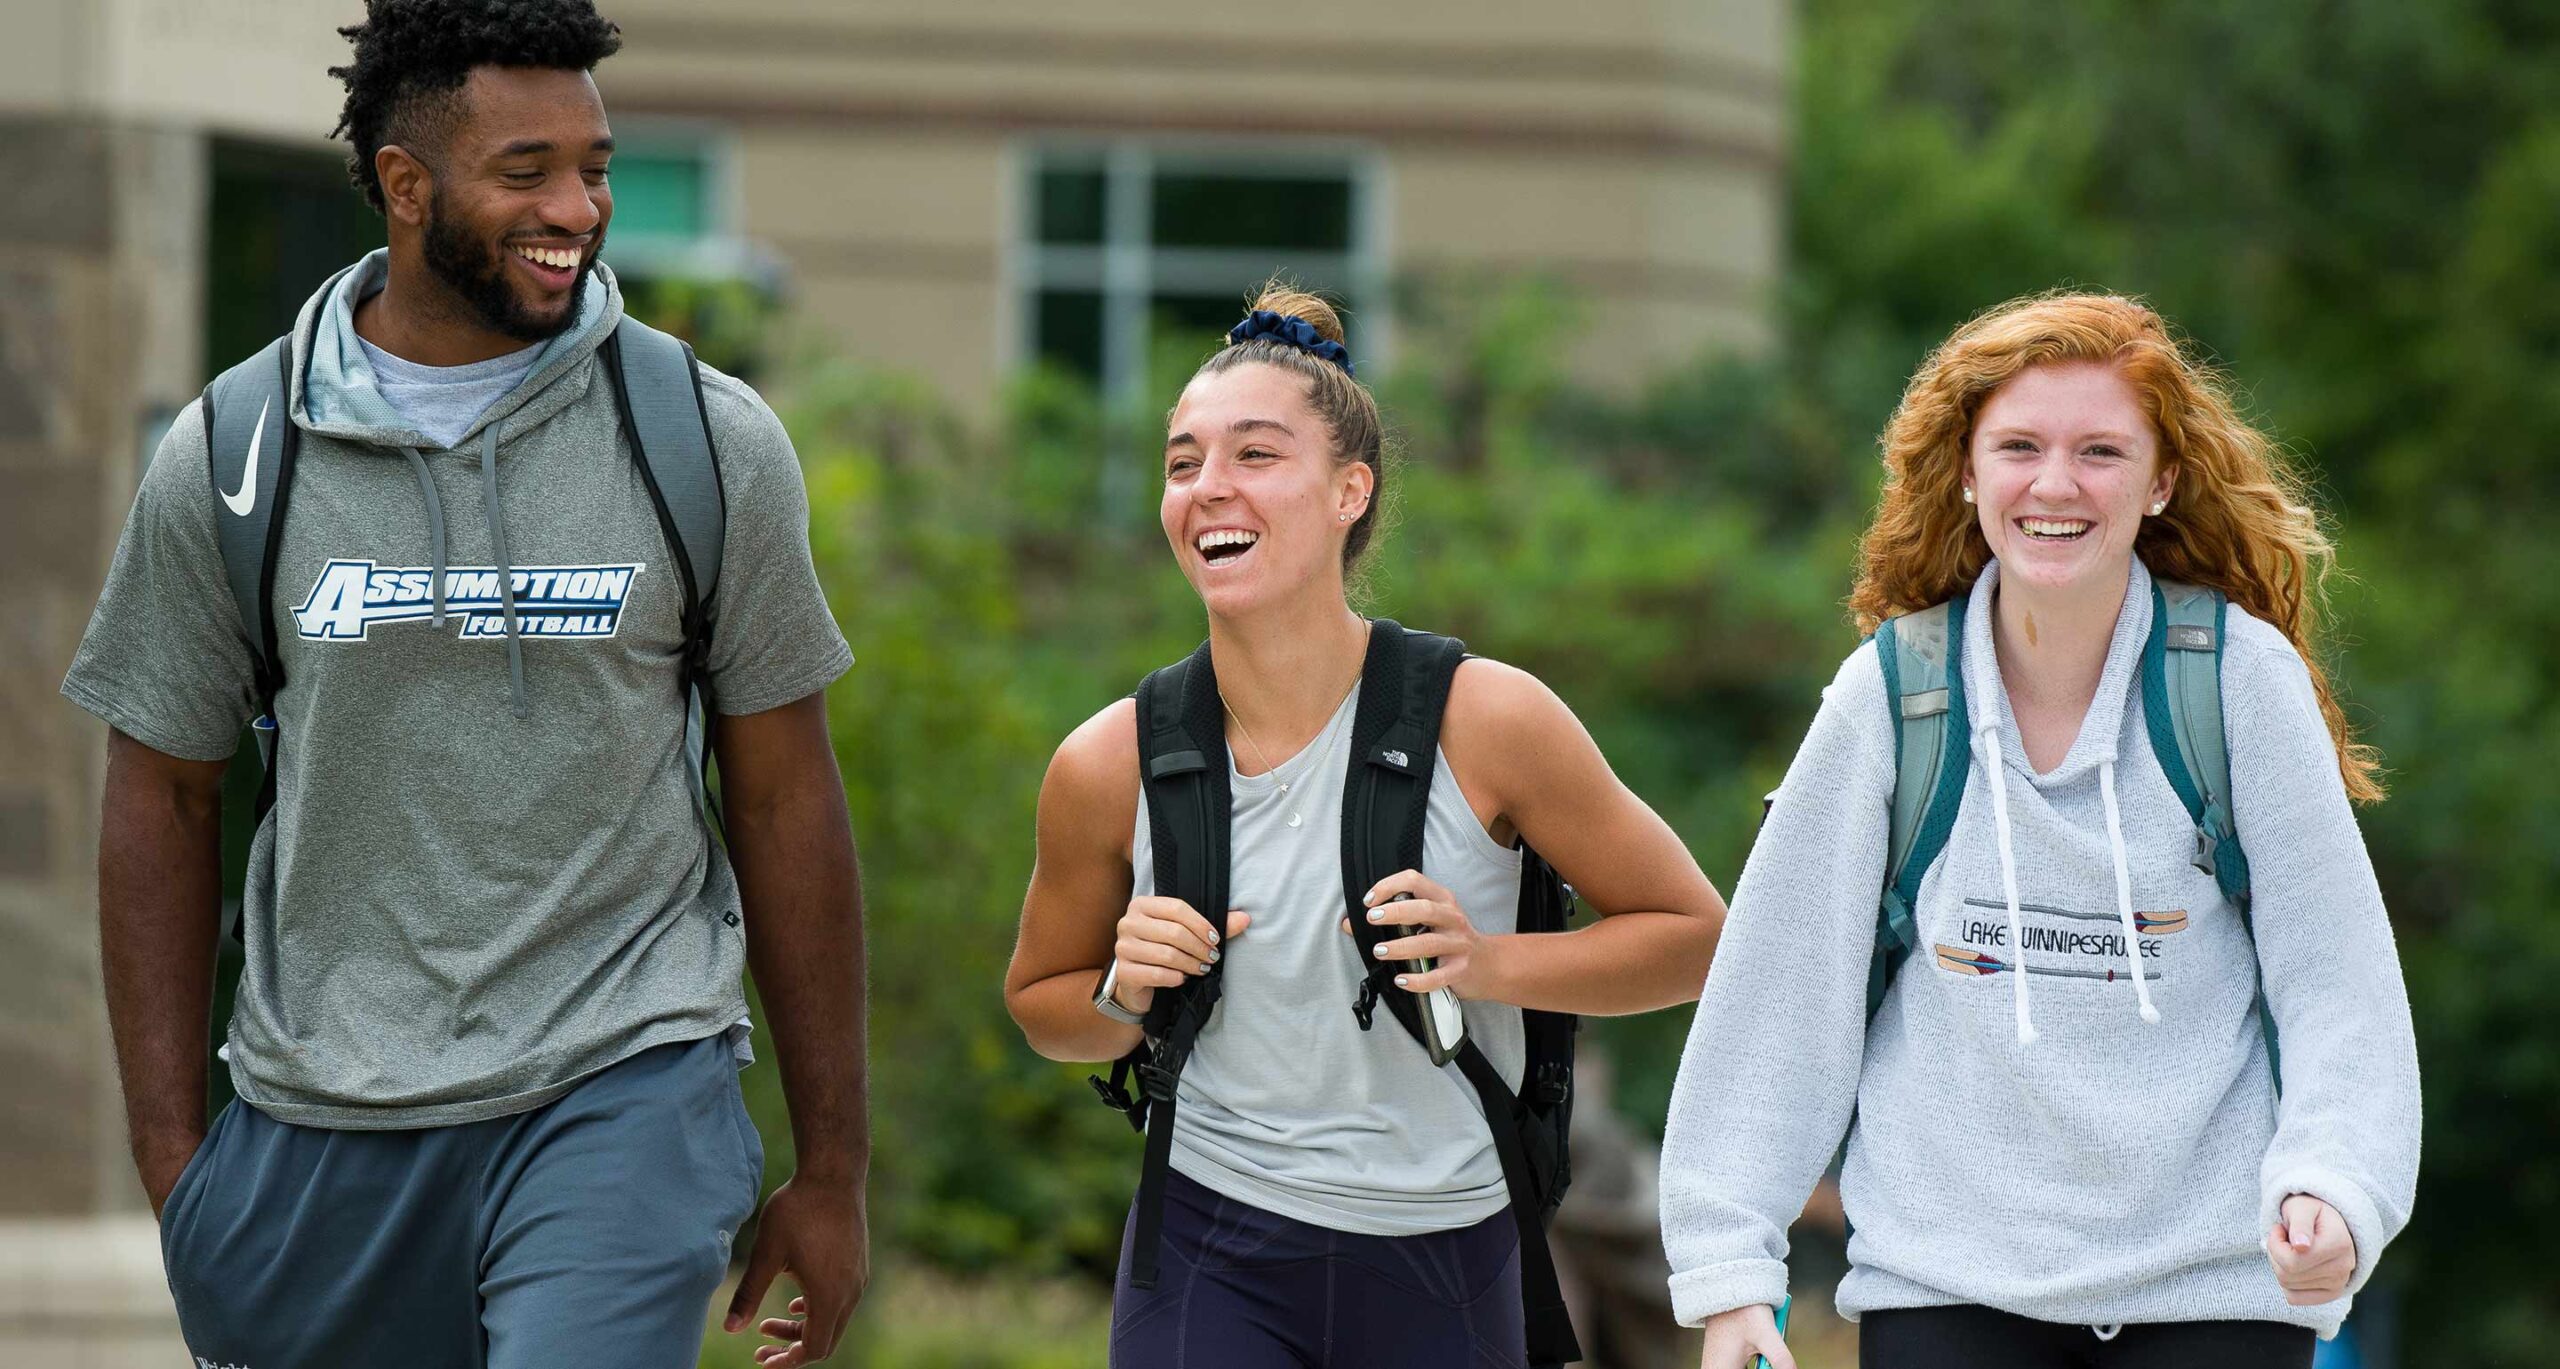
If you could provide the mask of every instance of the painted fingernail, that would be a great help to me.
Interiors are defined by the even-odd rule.
[[[1199,963],[1199,972],[1204,974],[1209,972],[1212,968],[1211,962],[1204,961]]]
[[[1400,975],[1395,977],[1393,981],[1396,987],[1401,989],[1408,987],[1407,981],[1409,977]]]
[[[1212,964],[1218,962],[1222,957],[1222,952],[1213,947],[1209,955],[1209,960]]]
[[[1382,944],[1375,948],[1374,953],[1376,957],[1382,960],[1390,958],[1385,944]]]
[[[1373,908],[1367,914],[1367,919],[1373,923],[1379,922],[1383,920],[1383,912]]]

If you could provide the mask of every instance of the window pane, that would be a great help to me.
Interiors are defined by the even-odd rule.
[[[623,153],[612,158],[607,179],[613,192],[614,212],[610,233],[664,237],[699,237],[706,231],[706,173],[699,156]]]
[[[1241,283],[1236,291],[1221,295],[1161,294],[1151,297],[1150,308],[1156,335],[1202,349],[1214,348],[1229,329],[1242,320],[1251,289],[1261,282]]]
[[[1051,290],[1037,294],[1032,325],[1035,360],[1055,365],[1090,380],[1100,379],[1103,354],[1101,293],[1095,291]]]
[[[1105,178],[1099,168],[1044,168],[1038,179],[1037,219],[1039,242],[1077,245],[1100,244],[1103,238],[1105,210]]]
[[[1168,247],[1281,248],[1345,251],[1351,246],[1351,184],[1346,177],[1275,177],[1205,173],[1159,175],[1153,186],[1153,231],[1155,244]]]

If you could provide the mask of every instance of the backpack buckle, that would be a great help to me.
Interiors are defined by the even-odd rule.
[[[1379,992],[1373,979],[1363,977],[1352,1010],[1361,1030],[1366,1032],[1372,1029],[1375,1009],[1379,1000]]]
[[[1106,1107],[1125,1114],[1135,1111],[1139,1106],[1139,1100],[1122,1087],[1098,1075],[1089,1075],[1087,1081]]]
[[[1148,1102],[1132,1095],[1126,1089],[1098,1075],[1088,1075],[1088,1082],[1105,1106],[1125,1117],[1135,1131],[1144,1132]]]
[[[1169,1102],[1174,1098],[1177,1077],[1175,1073],[1151,1062],[1136,1067],[1135,1072],[1145,1097],[1150,1101]]]
[[[1561,1061],[1548,1061],[1540,1065],[1530,1083],[1527,1100],[1536,1111],[1549,1111],[1562,1104],[1569,1097],[1570,1079],[1567,1067]]]

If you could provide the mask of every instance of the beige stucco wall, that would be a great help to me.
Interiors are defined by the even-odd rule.
[[[1008,264],[1019,149],[1038,138],[1085,134],[1352,147],[1374,154],[1387,209],[1389,267],[1403,278],[1536,272],[1568,283],[1587,300],[1589,329],[1575,356],[1586,375],[1634,376],[1708,345],[1764,342],[1782,235],[1787,0],[1582,0],[1572,5],[1474,0],[1312,0],[1287,6],[1152,0],[1066,7],[1043,0],[872,0],[855,6],[831,0],[605,0],[628,45],[598,76],[620,122],[670,117],[723,130],[733,150],[738,232],[776,249],[802,319],[866,359],[910,368],[964,399],[983,398],[1023,349]],[[346,57],[334,28],[361,16],[358,0],[17,0],[0,54],[0,107],[84,108],[111,117],[318,145],[334,118],[341,92],[324,69]]]
[[[1712,344],[1761,345],[1782,241],[1786,17],[1784,0],[1489,5],[1462,0],[1209,7],[1156,0],[1083,8],[1000,0],[959,8],[903,0],[847,8],[817,0],[745,0],[711,16],[680,0],[625,0],[614,7],[630,44],[599,76],[618,118],[687,118],[730,130],[739,164],[741,231],[778,249],[805,312],[867,359],[903,366],[966,398],[981,397],[1021,354],[1021,322],[1007,273],[1019,149],[1040,139],[1092,135],[1361,149],[1381,168],[1390,269],[1405,277],[1537,273],[1565,281],[1585,298],[1590,327],[1575,356],[1586,375],[1635,376]]]

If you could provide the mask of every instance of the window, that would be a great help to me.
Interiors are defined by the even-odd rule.
[[[1385,330],[1369,312],[1384,304],[1382,213],[1375,159],[1360,153],[1245,145],[1214,147],[1123,142],[1040,144],[1027,158],[1027,205],[1017,262],[1025,355],[1087,377],[1109,395],[1123,398],[1143,389],[1156,342],[1207,344],[1238,319],[1248,292],[1276,273],[1341,300],[1354,312],[1354,353],[1375,349]]]
[[[615,211],[610,233],[624,237],[693,239],[709,235],[714,214],[710,196],[711,177],[701,149],[637,148],[615,153],[609,172]]]
[[[765,255],[737,236],[739,218],[733,140],[726,130],[714,125],[658,120],[617,121],[615,150],[608,175],[615,205],[604,256],[626,280],[681,279],[700,281],[743,280],[765,287],[775,272]]]

